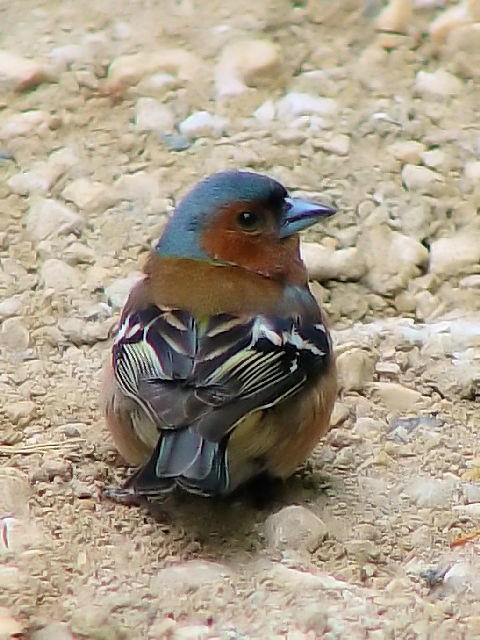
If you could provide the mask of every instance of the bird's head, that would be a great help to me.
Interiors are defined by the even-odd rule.
[[[332,207],[288,196],[286,189],[278,182],[268,176],[246,171],[226,171],[214,174],[197,184],[180,203],[168,223],[156,247],[156,252],[163,257],[194,259],[237,266],[271,277],[287,271],[289,257],[299,260],[298,233],[316,223],[322,218],[336,213]]]

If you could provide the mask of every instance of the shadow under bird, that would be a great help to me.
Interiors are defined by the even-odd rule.
[[[336,212],[329,206],[291,197],[282,185],[268,176],[245,171],[228,171],[215,174],[198,183],[179,204],[144,267],[144,276],[132,290],[124,307],[104,384],[103,410],[117,449],[127,462],[139,467],[122,488],[106,490],[108,496],[120,499],[129,495],[156,496],[177,486],[203,496],[225,495],[262,473],[281,479],[292,475],[327,431],[338,385],[330,337],[322,312],[309,289],[306,269],[299,252],[299,232]]]

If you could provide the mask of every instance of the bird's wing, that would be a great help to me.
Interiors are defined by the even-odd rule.
[[[219,315],[204,321],[195,320],[189,313],[177,310],[159,310],[156,306],[130,314],[123,319],[113,351],[113,361],[116,378],[124,393],[135,400],[155,421],[160,431],[175,430],[189,427],[189,431],[211,442],[220,442],[231,429],[246,415],[253,411],[272,406],[293,395],[328,368],[331,350],[328,335],[322,323],[304,322],[298,317],[280,319],[266,316],[242,317]]]

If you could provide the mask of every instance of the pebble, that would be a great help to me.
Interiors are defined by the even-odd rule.
[[[425,150],[426,148],[424,144],[420,142],[411,140],[398,141],[388,146],[387,150],[398,160],[403,163],[416,165],[420,163],[421,159],[421,155]]]
[[[279,117],[286,120],[296,116],[311,115],[329,116],[332,117],[336,115],[338,110],[338,104],[335,99],[315,96],[309,94],[297,92],[290,92],[277,102],[276,108]]]
[[[345,404],[339,401],[337,401],[334,406],[334,408],[331,416],[330,423],[332,427],[338,426],[347,420],[350,414],[349,407]]]
[[[301,247],[301,255],[307,267],[309,278],[321,282],[329,280],[351,281],[359,281],[366,271],[366,267],[361,252],[355,247],[335,250],[334,248],[325,246],[317,243],[302,242]]]
[[[459,560],[453,563],[445,574],[442,585],[442,587],[446,592],[451,594],[468,593],[472,597],[476,599],[480,596],[480,569],[478,560],[476,558],[469,561]]]
[[[1,326],[1,343],[12,351],[23,352],[28,348],[30,341],[30,337],[28,329],[26,328],[21,319],[15,317],[11,317],[4,320]]]
[[[405,164],[401,174],[402,182],[408,190],[432,195],[432,191],[438,183],[442,182],[442,177],[435,171],[424,166],[420,166],[409,164]]]
[[[160,196],[160,181],[156,175],[143,170],[130,174],[126,174],[119,177],[114,186],[114,190],[118,199],[133,201],[137,200],[142,202],[147,201],[151,202]]]
[[[317,149],[317,148],[336,155],[343,156],[348,155],[350,147],[350,137],[345,134],[334,134],[326,140],[321,140],[313,139],[312,142],[313,147]]]
[[[459,231],[448,237],[440,238],[431,243],[430,250],[429,272],[436,274],[457,275],[476,270],[480,261],[480,231],[475,229],[469,230],[464,229]]]
[[[17,315],[21,312],[23,305],[23,301],[21,296],[18,295],[6,298],[0,301],[0,318],[5,318]]]
[[[421,160],[423,164],[434,169],[442,168],[446,165],[447,157],[446,153],[439,149],[431,149],[421,153]]]
[[[118,200],[112,189],[98,181],[91,181],[86,178],[77,178],[69,183],[63,190],[61,195],[66,201],[74,203],[80,210],[88,212],[102,211],[108,208]]]
[[[183,135],[174,133],[170,134],[161,133],[160,136],[166,147],[170,150],[179,152],[187,150],[192,144],[191,140],[184,136]]]
[[[147,131],[172,132],[175,125],[175,120],[174,115],[168,107],[151,97],[142,97],[137,102],[135,110],[135,122],[136,126],[139,131]]]
[[[200,588],[202,586],[212,584],[223,580],[227,577],[231,575],[231,571],[224,565],[220,563],[200,560],[192,560],[173,565],[159,570],[156,574],[151,577],[150,583],[150,587],[154,593],[160,593],[166,588],[174,591],[179,594]]]
[[[69,265],[84,264],[92,264],[95,260],[95,253],[92,248],[79,242],[74,242],[68,245],[62,252],[62,257]]]
[[[219,116],[213,115],[206,111],[198,111],[193,113],[179,124],[179,129],[182,134],[188,138],[193,139],[204,137],[212,137],[216,138],[221,137],[224,133],[228,123],[226,119]]]
[[[168,637],[172,640],[204,640],[209,637],[211,637],[211,628],[207,625],[191,625],[182,627],[177,626],[172,633],[168,633]]]
[[[465,500],[467,504],[480,503],[480,485],[478,484],[466,483],[468,484],[463,485],[462,489]],[[478,473],[479,469],[476,469],[477,473],[477,480],[480,480],[480,473]]]
[[[172,73],[181,80],[194,80],[202,71],[200,62],[196,56],[183,49],[173,48],[149,52],[145,52],[117,57],[109,66],[108,71],[106,90],[117,91],[123,88],[137,84],[142,78],[162,71]]]
[[[141,80],[136,88],[139,95],[145,95],[154,97],[156,96],[160,97],[170,90],[178,87],[181,83],[172,75],[168,73],[156,73]]]
[[[62,292],[71,289],[79,290],[81,283],[79,272],[76,269],[60,259],[51,258],[46,260],[43,264],[40,271],[45,289],[52,289],[56,292]]]
[[[474,183],[480,183],[480,161],[470,161],[465,164],[464,173],[465,177],[469,180]]]
[[[74,640],[74,636],[66,623],[60,622],[52,622],[38,631],[34,632],[32,636],[32,640]]]
[[[480,274],[473,274],[462,278],[459,282],[459,286],[470,288],[468,287],[480,288]],[[0,315],[2,315],[2,305],[0,302]]]
[[[339,382],[339,386],[346,391],[355,390],[359,391],[365,388],[366,385],[372,381],[375,367],[375,359],[373,355],[364,350],[357,348],[353,348],[339,354],[337,358],[337,366]]]
[[[368,228],[362,233],[357,246],[366,259],[367,272],[364,279],[368,286],[376,293],[383,294],[391,294],[404,289],[412,279],[420,275],[420,268],[428,262],[429,254],[427,249],[417,240],[396,231],[392,231],[389,226],[384,224]],[[384,260],[387,255],[389,260]]]
[[[26,136],[32,134],[38,134],[44,132],[48,129],[48,125],[50,118],[49,114],[40,110],[29,110],[11,116],[3,125],[0,130],[0,140],[9,140],[21,136]]]
[[[432,73],[420,70],[417,73],[415,84],[416,92],[422,95],[435,95],[441,97],[445,97],[459,95],[463,90],[464,85],[462,81],[454,75],[443,69],[439,69]]]
[[[328,530],[324,522],[310,510],[302,506],[296,505],[291,505],[284,508],[277,512],[270,515],[265,522],[264,530],[267,543],[269,547],[277,549],[286,547],[290,550],[305,551],[312,552],[316,550],[328,534]]]
[[[480,518],[480,502],[475,503],[470,503],[470,504],[454,506],[453,508],[456,513],[471,518],[476,519]]]
[[[20,401],[4,404],[3,409],[9,421],[17,425],[23,426],[29,423],[31,419],[35,414],[36,406],[34,402],[24,400],[26,401]]]
[[[376,20],[376,26],[377,30],[385,32],[402,33],[406,33],[411,22],[412,18],[412,0],[391,0],[382,10]]]
[[[53,236],[60,235],[67,235],[71,233],[79,233],[83,226],[84,221],[82,216],[58,201],[53,199],[43,198],[38,198],[31,206],[26,217],[26,227],[27,231],[37,242]]]
[[[40,174],[34,171],[22,171],[12,176],[8,179],[7,184],[12,193],[23,196],[35,193],[44,195],[48,191],[51,185],[47,177]]]
[[[459,4],[449,8],[438,15],[430,24],[428,29],[430,38],[434,44],[438,46],[444,43],[447,39],[450,33],[454,30],[470,21],[471,19],[467,2],[465,1]]]
[[[62,460],[48,459],[32,474],[32,480],[35,482],[51,482],[56,476],[65,480],[70,480],[72,476],[72,466],[70,462]]]
[[[99,322],[86,322],[81,318],[76,318],[71,317],[67,318],[63,318],[58,321],[58,327],[69,343],[77,345],[91,345],[109,338],[114,320],[110,320]]]
[[[272,80],[278,77],[278,73],[280,66],[279,45],[264,39],[247,39],[227,44],[222,51],[219,61],[214,70],[214,77],[216,93],[218,98],[242,94],[250,87],[256,87],[265,83],[271,84]]]
[[[421,394],[417,391],[406,387],[398,383],[390,382],[377,382],[372,385],[374,391],[374,395],[378,396],[388,409],[392,411],[405,411],[411,409],[417,401],[421,398]]]
[[[275,118],[276,114],[276,110],[275,105],[273,101],[269,99],[263,103],[256,109],[252,115],[261,125],[265,126],[270,124]]]
[[[32,89],[41,83],[52,79],[52,73],[43,65],[33,60],[25,58],[9,51],[0,50],[0,93],[5,93],[9,91],[24,91]]]
[[[115,309],[121,309],[126,302],[130,292],[134,285],[143,278],[143,274],[138,271],[134,271],[124,278],[120,278],[114,281],[105,287],[105,295],[110,305]]]
[[[431,508],[438,507],[447,507],[450,505],[457,487],[458,481],[451,477],[438,479],[425,476],[411,478],[405,488],[405,493],[420,507],[427,507]]]
[[[17,619],[11,614],[9,610],[3,607],[0,607],[0,636],[1,640],[7,640],[19,637],[23,634],[24,629],[24,625]]]

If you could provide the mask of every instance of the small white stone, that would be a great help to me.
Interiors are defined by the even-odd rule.
[[[307,266],[308,273],[310,278],[321,282],[329,280],[335,280],[346,281],[350,280],[357,281],[366,273],[366,267],[362,255],[356,247],[352,247],[337,250],[317,243],[302,242],[300,250],[302,258]]]
[[[172,111],[166,106],[153,98],[147,97],[142,97],[137,101],[135,115],[135,120],[136,126],[139,131],[147,131],[172,132],[175,125],[175,120]]]
[[[404,489],[411,499],[420,507],[445,507],[449,506],[453,498],[453,494],[458,483],[452,478],[447,478],[437,479],[426,476],[412,478]]]
[[[89,247],[79,242],[75,242],[67,246],[62,253],[62,256],[68,264],[73,265],[85,263],[88,264],[92,264],[95,260],[95,252]]]
[[[473,274],[462,278],[459,282],[459,286],[464,287],[469,287],[480,288],[480,274]],[[0,316],[1,314],[1,302],[0,304]]]
[[[181,133],[187,137],[193,139],[201,137],[221,137],[225,130],[227,125],[227,120],[219,116],[213,115],[206,111],[198,111],[193,113],[179,124],[179,128]]]
[[[392,382],[379,382],[373,384],[374,394],[378,396],[385,405],[392,411],[405,411],[411,409],[421,397],[421,395],[418,391],[405,387],[400,384]]]
[[[280,61],[278,45],[269,41],[261,39],[247,39],[228,44],[223,50],[214,72],[216,93],[219,98],[226,96],[241,94],[248,90],[248,87],[255,87],[266,82],[271,83],[272,79],[277,78]]]
[[[115,192],[119,199],[129,200],[133,201],[137,200],[142,201],[152,201],[160,196],[160,181],[156,175],[143,171],[139,171],[135,173],[122,175],[115,183]]]
[[[461,230],[450,236],[436,240],[430,245],[430,253],[429,272],[439,274],[456,275],[477,269],[480,262],[480,231],[474,229],[469,230]]]
[[[77,178],[66,185],[62,192],[62,197],[67,201],[72,202],[81,210],[91,212],[104,210],[110,207],[118,198],[110,188],[102,183],[97,181],[91,181],[86,178]]]
[[[136,271],[124,278],[120,278],[114,281],[105,288],[105,292],[107,299],[112,307],[121,310],[126,302],[129,294],[134,285],[138,283],[144,276],[141,272]]]
[[[437,45],[444,43],[450,33],[455,29],[467,23],[471,20],[467,2],[464,1],[458,5],[456,5],[440,13],[431,23],[429,27],[429,34],[432,41]]]
[[[180,627],[178,626],[174,629],[172,634],[169,633],[168,636],[172,640],[206,640],[211,634],[211,628],[206,625],[188,625],[190,626]]]
[[[59,235],[66,235],[72,233],[78,233],[83,226],[83,217],[70,209],[63,204],[53,199],[40,198],[33,203],[28,212],[26,218],[26,226],[27,230],[35,240],[39,241],[51,237]]]
[[[162,96],[171,89],[178,87],[180,83],[173,75],[167,73],[163,73],[156,73],[141,80],[138,85],[137,92],[141,95]]]
[[[316,148],[319,148],[331,153],[342,156],[348,155],[350,146],[350,136],[343,134],[334,134],[329,138],[325,140],[314,140],[312,145]]]
[[[3,409],[9,421],[15,424],[23,426],[29,422],[35,413],[36,407],[35,403],[31,401],[18,401],[4,405]]]
[[[253,116],[255,118],[263,125],[267,125],[271,123],[274,119],[276,113],[275,106],[272,100],[268,100],[263,103],[254,111]]]
[[[439,149],[432,149],[421,153],[421,159],[423,163],[427,166],[435,169],[440,168],[445,164],[447,157],[445,153]]]
[[[85,49],[81,45],[75,44],[68,44],[53,49],[48,53],[48,57],[57,69],[58,70],[66,70],[68,66],[76,62],[85,61]]]
[[[117,57],[110,65],[108,71],[108,80],[106,89],[113,91],[121,89],[128,86],[135,85],[144,77],[162,71],[173,73],[181,80],[193,80],[202,74],[201,64],[197,57],[185,50],[178,48],[169,48],[151,52],[145,52]]]
[[[419,71],[416,77],[415,88],[418,94],[435,95],[442,97],[446,97],[454,95],[459,95],[463,89],[463,82],[457,77],[443,69],[439,69],[434,72]]]
[[[57,292],[61,292],[70,289],[79,290],[81,283],[80,275],[76,269],[59,259],[52,258],[45,261],[41,268],[41,274],[44,285],[46,289],[52,289]]]
[[[46,194],[50,187],[49,182],[47,178],[33,171],[22,171],[10,177],[7,183],[8,186],[12,192],[18,195],[25,196],[32,193]]]
[[[0,318],[5,318],[17,315],[21,312],[23,305],[22,297],[17,295],[12,297],[6,298],[0,301]]]
[[[296,505],[292,505],[281,509],[268,517],[265,523],[265,535],[268,545],[273,548],[286,548],[296,550],[305,550],[312,552],[319,547],[322,541],[326,538],[328,531],[324,522],[310,510],[302,506]]]
[[[333,98],[319,97],[308,94],[295,92],[290,92],[277,102],[277,111],[280,118],[284,119],[288,119],[294,116],[310,115],[333,116],[338,112],[338,104]]]
[[[1,342],[11,350],[20,352],[24,351],[28,348],[30,341],[30,336],[28,330],[23,323],[20,318],[14,317],[10,317],[3,321],[1,328]]]
[[[426,167],[409,164],[406,164],[402,170],[402,181],[408,190],[423,193],[430,193],[433,186],[442,181],[441,176],[436,172]]]
[[[419,142],[411,140],[405,141],[398,141],[390,145],[387,149],[395,158],[401,162],[415,165],[420,163],[421,159],[421,155],[425,150],[425,145]]]
[[[69,627],[66,623],[60,622],[51,622],[46,626],[39,630],[33,633],[32,640],[74,640],[74,636]]]
[[[48,113],[38,110],[31,110],[19,113],[12,116],[5,122],[0,130],[0,140],[8,140],[20,136],[26,136],[34,132],[37,134],[45,131],[48,127],[48,123],[50,118]]]
[[[420,242],[413,238],[392,230],[386,225],[379,225],[366,229],[362,234],[358,242],[358,247],[362,254],[367,266],[366,282],[373,291],[382,295],[389,294],[405,289],[411,279],[420,275],[420,270],[428,261],[429,255],[428,251]],[[389,260],[384,260],[387,255]]]
[[[156,574],[151,577],[150,586],[153,592],[160,592],[166,588],[174,591],[179,594],[189,592],[202,586],[218,582],[222,582],[225,578],[231,575],[231,571],[226,566],[219,563],[199,560],[190,560],[161,569]]]
[[[465,164],[464,173],[465,177],[473,183],[480,183],[480,161],[470,161]]]
[[[351,390],[355,390],[359,391],[365,388],[367,384],[372,381],[375,367],[375,357],[366,351],[358,348],[352,348],[339,354],[337,358],[337,366],[339,382],[339,386],[347,391]]]
[[[410,24],[412,17],[412,0],[391,0],[384,8],[376,19],[376,28],[381,31],[399,33],[406,33]]]
[[[34,88],[43,81],[51,79],[51,74],[44,66],[33,60],[22,57],[9,51],[0,50],[0,93],[4,93],[10,91],[22,91]]]

